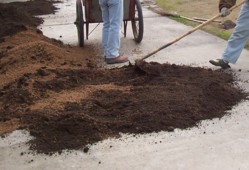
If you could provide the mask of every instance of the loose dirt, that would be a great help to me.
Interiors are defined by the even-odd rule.
[[[11,34],[7,31],[1,32],[3,41],[0,46],[0,133],[3,137],[15,129],[27,129],[35,138],[29,142],[30,149],[38,153],[52,154],[66,150],[76,150],[86,147],[84,151],[88,151],[86,146],[110,137],[119,137],[120,133],[140,134],[163,131],[172,131],[176,128],[184,129],[196,126],[202,120],[222,117],[235,105],[245,98],[246,94],[234,84],[234,75],[222,72],[224,71],[165,64],[151,63],[143,63],[143,71],[131,65],[120,68],[110,69],[97,68],[97,64],[101,59],[97,58],[91,46],[87,46],[83,49],[66,45],[59,41],[43,36],[41,31],[35,28],[37,18],[29,24],[19,23],[26,29],[19,29],[6,22],[7,26],[12,28]],[[34,14],[27,12],[33,6],[28,2],[23,3],[26,9],[10,11],[6,10],[4,14],[0,13],[0,19],[9,18],[17,12],[32,18]],[[54,9],[51,2],[37,0],[31,1],[34,6],[39,7],[38,11],[43,11],[47,9]],[[2,7],[19,9],[19,3],[12,3],[8,4],[0,4],[0,12]],[[0,30],[6,29],[1,25]]]

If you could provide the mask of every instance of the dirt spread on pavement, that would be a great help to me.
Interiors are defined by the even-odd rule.
[[[35,27],[42,23],[44,21],[40,18],[34,16],[55,13],[53,12],[57,9],[52,4],[56,2],[40,0],[33,0],[35,1],[21,2],[13,2],[9,4],[1,3],[0,4],[0,21],[1,25],[0,30],[0,42],[4,41],[3,37],[7,35],[12,35],[20,31],[25,31],[27,26],[31,26]]]
[[[40,30],[25,24],[25,31],[15,30],[16,34],[4,34],[3,41],[0,46],[0,134],[4,135],[16,129],[27,129],[34,138],[30,142],[30,149],[39,153],[51,154],[65,150],[75,150],[83,148],[90,144],[103,140],[109,137],[119,137],[120,133],[141,134],[163,131],[172,131],[176,128],[184,129],[196,126],[202,120],[222,117],[234,106],[246,97],[245,93],[234,85],[234,76],[223,71],[165,64],[151,63],[143,63],[143,71],[132,65],[120,68],[110,69],[98,68],[97,64],[101,61],[94,53],[94,49],[90,46],[82,48],[65,45],[59,41],[45,37]],[[11,3],[3,5],[18,9],[19,5]],[[48,3],[48,7],[40,6],[39,10],[50,9],[52,4]],[[8,13],[8,9],[4,15],[13,15],[13,11]],[[26,13],[26,10],[15,10],[21,12]],[[31,1],[36,4],[41,1]],[[29,5],[25,5],[28,10]]]

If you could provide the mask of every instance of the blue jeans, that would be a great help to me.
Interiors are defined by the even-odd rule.
[[[123,17],[123,0],[99,0],[99,2],[102,12],[103,27],[102,34],[102,45],[104,50],[104,54],[106,58],[114,58],[118,56],[119,56],[120,44],[120,30],[122,25]]]
[[[230,38],[229,38],[227,46],[222,56],[222,59],[230,63],[235,64],[240,56],[243,49],[249,37],[249,1],[245,1],[247,2],[241,7],[241,10],[237,20],[236,26]]]

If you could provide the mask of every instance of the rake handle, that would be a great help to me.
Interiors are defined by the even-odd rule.
[[[172,41],[162,46],[156,50],[148,54],[140,59],[141,60],[143,60],[151,56],[165,48],[177,42],[188,35],[203,27],[216,19],[220,17],[221,17],[221,13],[218,14],[210,19],[204,22],[191,30],[184,34]],[[238,7],[245,3],[248,0],[245,0],[235,5],[229,9],[230,11],[231,12]]]

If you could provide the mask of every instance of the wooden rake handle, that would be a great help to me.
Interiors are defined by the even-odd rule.
[[[221,17],[221,13],[218,14],[210,19],[204,22],[191,30],[184,34],[172,41],[162,46],[156,50],[148,54],[140,59],[141,60],[143,60],[151,56],[165,48],[177,42],[188,35],[203,27],[216,19],[220,17]],[[245,3],[248,0],[245,0],[235,5],[229,9],[230,11],[231,12],[238,7]]]

